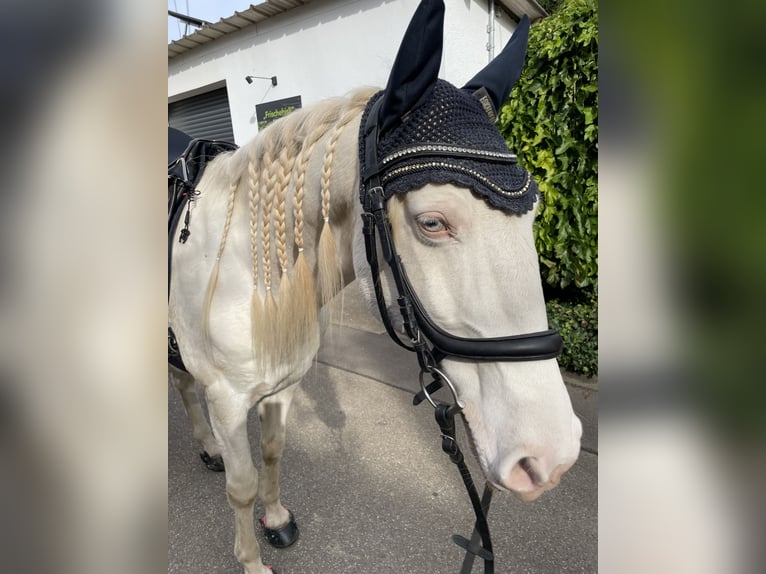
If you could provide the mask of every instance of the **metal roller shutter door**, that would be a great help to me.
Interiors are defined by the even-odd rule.
[[[227,90],[225,87],[218,89],[168,104],[168,111],[169,125],[182,131],[195,138],[212,139],[234,142]]]

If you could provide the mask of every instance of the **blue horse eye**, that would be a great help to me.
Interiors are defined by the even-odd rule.
[[[438,218],[432,217],[423,217],[418,220],[421,226],[426,230],[430,232],[439,232],[445,228],[444,222]]]

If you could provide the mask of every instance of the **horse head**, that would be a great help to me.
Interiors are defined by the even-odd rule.
[[[422,1],[406,32],[385,89],[370,100],[360,125],[360,179],[363,201],[373,181],[387,216],[395,257],[379,246],[379,260],[399,261],[418,306],[437,328],[455,338],[479,342],[547,331],[547,316],[532,229],[537,202],[537,187],[528,172],[519,166],[494,125],[495,116],[521,72],[530,27],[524,16],[504,51],[461,89],[437,78],[441,61],[444,6],[441,0]],[[553,353],[517,360],[467,357],[443,352],[439,367],[453,383],[475,452],[487,479],[497,488],[514,492],[523,500],[531,500],[554,486],[577,459],[582,426],[574,413]],[[377,314],[377,302],[361,224],[354,234],[354,268],[366,302]],[[380,274],[380,283],[394,328],[404,327],[393,269],[389,265]]]

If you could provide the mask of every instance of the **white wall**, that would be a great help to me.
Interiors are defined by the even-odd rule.
[[[308,4],[217,40],[174,58],[168,62],[168,97],[174,101],[225,83],[228,90],[235,141],[240,145],[255,136],[257,129],[255,104],[300,95],[304,107],[327,97],[343,95],[360,86],[384,86],[401,39],[419,0],[317,0]],[[440,76],[458,85],[467,81],[487,63],[487,0],[446,0],[444,56]],[[502,15],[496,27],[496,54],[510,37],[509,19]],[[256,80],[248,85],[244,79],[246,75],[278,76],[278,85],[273,88],[268,80]]]
[[[489,22],[488,0],[445,0],[446,9],[445,16],[445,40],[442,65],[440,76],[458,86],[468,81],[489,62],[487,26]],[[495,23],[495,57],[500,52],[510,38],[516,24],[499,6],[499,0],[497,0]]]

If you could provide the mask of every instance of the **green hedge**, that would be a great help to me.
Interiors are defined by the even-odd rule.
[[[596,0],[564,0],[553,15],[531,27],[525,69],[513,92],[511,99],[500,109],[499,126],[509,145],[519,156],[522,164],[531,171],[539,185],[542,200],[535,228],[535,236],[544,282],[558,289],[593,289],[598,281],[597,254],[597,216],[598,86],[597,81],[598,17]]]
[[[598,374],[598,326],[597,305],[595,296],[584,303],[576,303],[559,300],[551,300],[546,303],[550,327],[560,332],[564,343],[563,350],[558,360],[560,366],[575,373],[587,376],[592,376]]]
[[[551,327],[559,331],[564,341],[564,350],[559,360],[561,367],[590,377],[598,373],[597,320],[598,253],[597,248],[598,87],[597,78],[598,34],[597,0],[552,0],[546,4],[552,15],[531,27],[525,68],[510,98],[500,111],[499,126],[509,145],[519,156],[521,164],[531,172],[538,183],[541,197],[534,233],[546,290],[548,316]]]

